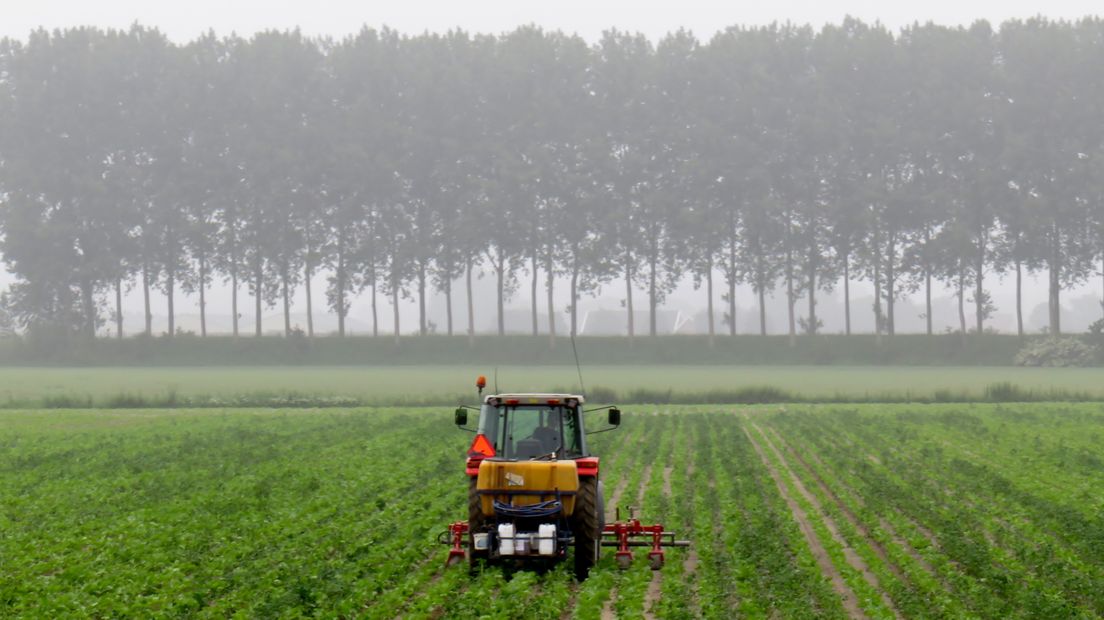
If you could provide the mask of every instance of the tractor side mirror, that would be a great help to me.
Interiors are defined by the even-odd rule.
[[[620,409],[616,408],[611,408],[608,412],[608,424],[612,426],[619,426],[621,422],[621,413]]]
[[[457,426],[466,426],[468,417],[467,415],[467,411],[464,407],[460,407],[455,410],[455,414],[454,421]]]

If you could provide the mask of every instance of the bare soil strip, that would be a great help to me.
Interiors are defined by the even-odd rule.
[[[614,606],[618,593],[616,588],[611,591],[609,599],[605,603],[600,615],[601,620],[616,620],[617,617],[614,611]]]
[[[823,494],[837,506],[847,521],[875,552],[897,578],[902,581],[906,581],[906,577],[899,567],[890,560],[886,550],[870,533],[868,529],[850,509],[827,485],[818,472],[779,435],[775,429],[769,428],[770,432],[778,443],[810,474]]]
[[[829,578],[834,590],[840,597],[845,610],[851,618],[864,619],[869,618],[858,604],[856,595],[846,583],[838,570],[832,563],[826,550],[813,529],[805,512],[789,492],[779,473],[763,451],[761,447],[745,426],[742,429],[774,481],[780,494],[789,508],[793,517],[797,523],[821,572]]]
[[[896,618],[902,617],[875,575],[866,563],[846,541],[840,533],[838,526],[833,518],[828,514],[814,494],[809,491],[798,476],[793,472],[784,456],[773,443],[768,435],[760,429],[758,425],[752,424],[763,437],[768,448],[772,451],[782,464],[797,490],[821,517],[824,524],[832,537],[842,548],[845,559],[879,594],[883,604],[894,613]]]
[[[936,569],[914,546],[898,533],[894,527],[880,515],[878,521],[879,527],[889,536],[893,543],[903,550],[924,570],[933,577],[938,579],[947,590],[951,587],[938,573]],[[837,479],[837,484],[860,506],[865,507],[866,503],[860,495],[844,481]],[[810,452],[808,456],[823,469],[831,470],[815,453]],[[873,462],[880,465],[879,461],[872,455],[867,456]],[[790,446],[789,449],[799,460],[803,460]],[[823,480],[814,472],[819,483],[824,484]],[[829,494],[835,501],[840,502],[836,496]],[[848,510],[846,514],[852,514]]]

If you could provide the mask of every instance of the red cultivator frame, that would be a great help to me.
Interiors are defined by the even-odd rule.
[[[630,547],[650,547],[648,554],[649,563],[651,570],[659,570],[664,565],[665,557],[662,547],[688,547],[691,542],[684,540],[676,540],[674,531],[665,531],[662,524],[650,525],[642,525],[639,519],[632,517],[626,521],[621,521],[618,509],[618,519],[615,523],[604,525],[602,546],[617,547],[616,560],[619,568],[626,569],[630,567],[633,557]]]

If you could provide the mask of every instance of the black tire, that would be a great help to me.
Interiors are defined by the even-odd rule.
[[[474,543],[474,533],[483,531],[486,521],[482,509],[480,496],[477,491],[477,479],[473,477],[469,479],[468,508],[468,515],[469,533],[468,550],[469,568],[473,570],[477,569],[482,559],[488,555],[486,551],[476,551]]]
[[[601,523],[603,507],[599,498],[600,486],[596,477],[581,478],[575,501],[572,523],[575,544],[574,555],[574,570],[576,579],[580,581],[587,579],[590,569],[597,563],[602,527]]]

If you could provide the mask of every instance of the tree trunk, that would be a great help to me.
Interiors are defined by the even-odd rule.
[[[174,275],[175,269],[175,265],[170,265],[166,273],[166,289],[168,320],[168,329],[167,336],[171,339],[175,334],[175,310],[174,306],[175,300],[175,280]]]
[[[657,256],[657,252],[655,247],[649,257],[649,335],[653,337],[657,335]]]
[[[714,308],[713,299],[713,276],[712,253],[707,257],[706,276],[707,300],[707,321],[709,338],[708,339],[709,346],[713,347],[715,343]]]
[[[882,341],[882,337],[883,319],[881,303],[881,289],[880,266],[881,262],[877,236],[875,233],[873,253],[874,258],[873,263],[874,270],[873,277],[874,299],[875,329],[875,343],[880,346]]]
[[[236,266],[231,266],[231,283],[232,305],[232,332],[235,339],[239,336],[239,319],[240,315],[238,309],[238,283]]]
[[[764,259],[761,250],[757,243],[757,250],[755,254],[756,268],[756,286],[758,297],[760,325],[760,336],[767,336],[766,312],[765,305],[765,295],[766,277],[764,272],[763,261]]]
[[[546,282],[547,304],[550,348],[555,348],[556,344],[556,329],[554,297],[554,280],[555,276],[554,269],[555,268],[551,244],[546,247]]]
[[[313,339],[314,335],[313,322],[313,315],[312,292],[311,279],[313,275],[313,271],[310,259],[310,253],[308,250],[304,264],[305,292],[306,310],[307,332],[308,337]]]
[[[371,301],[372,323],[373,324],[372,333],[373,338],[379,338],[379,332],[378,299],[378,281],[376,275],[374,266],[373,266],[370,278],[371,284]]]
[[[122,339],[124,335],[123,330],[122,299],[122,278],[116,278],[115,285],[115,302],[116,308],[115,317],[117,333],[117,338]]]
[[[261,261],[258,259],[254,268],[254,282],[255,304],[255,337],[262,337],[262,304],[263,282],[263,273]]]
[[[504,294],[505,260],[501,253],[497,257],[495,265],[497,280],[496,284],[497,290],[497,325],[498,335],[502,337],[505,333],[504,314]]]
[[[84,324],[82,330],[90,341],[95,339],[96,319],[96,310],[95,306],[93,284],[88,278],[84,278],[81,283],[81,303],[83,308],[84,318]]]
[[[792,250],[787,247],[785,259],[785,272],[787,291],[788,329],[789,347],[796,347],[795,303],[796,303],[793,279],[793,263]]]
[[[816,302],[815,298],[816,286],[816,262],[818,255],[814,252],[810,252],[808,259],[808,270],[809,278],[808,285],[809,289],[808,304],[808,318],[807,335],[815,335],[818,329],[816,313]]]
[[[205,252],[201,252],[199,258],[199,302],[201,337],[207,337],[206,307],[206,282],[208,275],[207,262]]]
[[[632,281],[634,273],[634,266],[631,253],[626,252],[624,263],[626,286],[627,328],[628,336],[631,342],[635,336],[635,321],[633,299]]]
[[[964,299],[965,281],[964,270],[960,265],[958,275],[958,310],[960,322],[960,328],[961,336],[964,342],[966,338],[966,320]]]
[[[466,264],[465,268],[466,274],[466,280],[465,282],[466,288],[467,314],[469,345],[474,347],[474,314],[472,274],[473,268],[471,257],[466,257]]]
[[[929,227],[925,227],[924,232],[923,259],[923,274],[925,282],[925,306],[926,328],[926,334],[930,336],[933,334],[932,303],[931,298],[932,271],[930,264],[931,260],[930,255],[930,236],[931,232]]]
[[[345,324],[346,314],[345,293],[347,273],[346,274],[345,253],[345,241],[344,234],[339,234],[337,240],[336,261],[334,277],[335,283],[335,309],[337,314],[338,328],[338,336],[343,338],[346,334]]]
[[[400,341],[400,322],[399,299],[399,285],[397,273],[397,267],[393,265],[391,275],[391,285],[393,312],[393,335],[395,344],[398,345]]]
[[[150,295],[150,281],[148,264],[144,263],[142,269],[143,302],[144,306],[145,334],[147,337],[152,336],[152,319]]]
[[[1018,257],[1015,262],[1016,280],[1016,305],[1017,327],[1017,333],[1021,339],[1024,335],[1022,305],[1022,264]]]
[[[284,319],[285,337],[289,337],[291,333],[290,312],[289,277],[288,266],[285,262],[281,269],[281,276],[283,313]]]
[[[539,319],[538,314],[538,261],[535,247],[531,253],[531,267],[532,271],[531,292],[531,309],[532,335],[537,336],[539,332],[539,328],[538,323]]]
[[[424,262],[418,260],[418,275],[417,273],[418,287],[419,319],[419,334],[423,336],[427,335],[428,330],[427,326],[426,309],[426,268]]]
[[[1050,320],[1050,334],[1056,336],[1061,334],[1060,316],[1061,312],[1060,305],[1060,245],[1061,241],[1059,228],[1055,223],[1052,227],[1051,254],[1049,262],[1049,293],[1048,297]]]
[[[578,287],[579,265],[577,256],[573,260],[572,272],[570,284],[571,306],[571,337],[578,335],[577,327],[578,328],[577,320],[578,312],[577,304],[578,300]]]
[[[452,287],[452,271],[450,267],[444,279],[444,291],[446,303],[446,331],[448,336],[452,336],[454,332],[453,320]]]
[[[736,288],[735,241],[730,244],[729,251],[729,256],[728,271],[726,275],[728,288],[729,322],[729,330],[730,336],[735,336],[737,332],[736,299]]]
[[[984,266],[986,253],[985,239],[987,235],[984,231],[979,238],[978,247],[977,261],[975,265],[975,298],[976,326],[977,332],[980,336],[984,330],[985,308],[984,273]]]
[[[851,313],[850,309],[849,272],[849,251],[843,255],[843,277],[845,316],[845,335],[851,335]]]
[[[886,334],[892,337],[895,333],[895,283],[896,277],[895,268],[896,232],[890,234],[887,241],[886,288]]]

